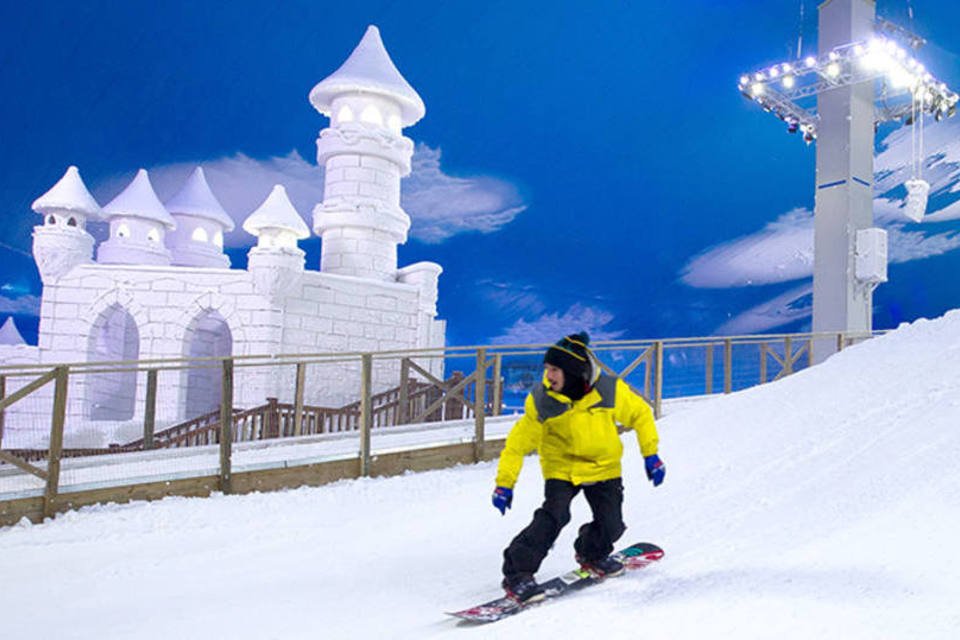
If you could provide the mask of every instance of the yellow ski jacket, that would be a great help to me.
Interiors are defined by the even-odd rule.
[[[538,451],[544,478],[564,480],[577,485],[613,479],[622,476],[621,462],[623,447],[617,427],[618,423],[636,432],[641,452],[645,457],[657,453],[658,436],[651,408],[642,397],[636,394],[619,378],[603,374],[585,396],[576,402],[562,394],[551,391],[545,384],[538,385],[526,398],[523,416],[512,427],[499,460],[496,479],[497,486],[514,488],[527,453]]]

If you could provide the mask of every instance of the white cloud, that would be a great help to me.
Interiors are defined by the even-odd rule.
[[[487,233],[496,231],[511,221],[527,207],[513,185],[500,179],[488,176],[454,177],[444,174],[440,168],[441,151],[419,143],[415,149],[412,174],[402,183],[401,203],[413,220],[411,235],[424,242],[440,242],[456,234],[469,231]]]
[[[409,236],[425,242],[440,242],[456,234],[468,231],[492,232],[501,228],[526,208],[513,186],[505,181],[487,176],[456,178],[445,174],[440,168],[440,151],[418,143],[412,161],[412,174],[401,182],[401,204],[413,220]],[[258,160],[242,154],[206,161],[167,164],[149,168],[151,181],[161,200],[167,200],[177,192],[197,164],[202,165],[211,189],[236,223],[236,229],[224,239],[229,246],[238,247],[253,245],[253,238],[241,230],[242,223],[267,197],[275,184],[283,184],[295,208],[311,227],[313,207],[323,200],[324,170],[310,163],[294,151],[285,156]],[[105,204],[128,184],[133,172],[129,175],[113,177],[93,189],[100,203]]]
[[[510,282],[501,282],[490,280],[480,280],[476,285],[485,300],[501,309],[509,310],[522,315],[540,315],[546,310],[546,306],[538,292],[539,288],[532,285],[520,285]]]
[[[799,320],[810,317],[812,313],[812,285],[805,285],[786,292],[768,301],[754,307],[732,318],[719,327],[715,333],[721,335],[746,335],[760,333]]]
[[[41,301],[40,297],[32,294],[28,294],[15,297],[8,297],[0,294],[0,314],[18,315],[39,316]]]
[[[624,332],[620,330],[612,330],[606,327],[615,319],[612,314],[602,309],[584,306],[578,303],[571,306],[564,314],[552,313],[544,314],[529,322],[520,318],[503,334],[493,339],[492,344],[549,344],[566,335],[584,330],[588,332],[592,342],[618,339]]]
[[[691,286],[701,288],[724,288],[778,283],[811,276],[813,268],[813,215],[808,209],[797,208],[781,216],[758,233],[712,248],[691,260],[683,269],[681,280]]]
[[[690,260],[681,271],[681,280],[691,286],[701,288],[726,288],[781,283],[811,277],[813,272],[813,213],[807,208],[797,208],[786,213],[756,233],[712,247]],[[960,247],[960,236],[957,231],[950,229],[933,232],[930,223],[960,219],[960,201],[943,203],[940,209],[932,211],[924,218],[922,226],[908,222],[902,213],[904,190],[897,190],[911,174],[913,148],[909,128],[900,128],[883,139],[884,150],[875,158],[874,222],[888,230],[889,259],[891,263],[908,262],[942,254]],[[950,194],[960,191],[960,119],[930,124],[924,129],[926,158],[924,176],[931,184],[931,196]]]

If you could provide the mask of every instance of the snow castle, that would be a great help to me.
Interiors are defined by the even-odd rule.
[[[376,27],[370,26],[356,48],[338,70],[317,84],[309,94],[310,103],[331,122],[317,138],[317,161],[326,168],[323,200],[314,207],[312,231],[322,238],[319,270],[305,268],[305,254],[296,244],[311,231],[279,184],[241,226],[256,239],[245,270],[232,269],[223,249],[223,235],[234,227],[198,167],[175,196],[162,203],[143,168],[120,194],[101,208],[85,186],[75,166],[32,205],[44,222],[33,230],[33,254],[43,282],[38,347],[18,344],[15,326],[0,345],[0,364],[32,364],[279,354],[354,352],[439,347],[445,344],[445,323],[437,318],[439,264],[422,262],[398,268],[396,247],[406,241],[411,219],[400,206],[400,179],[410,173],[413,142],[401,132],[425,116],[425,104],[392,63]],[[107,444],[91,442],[90,434],[142,421],[145,374],[78,376],[69,393],[70,424],[83,423],[85,447]],[[156,421],[169,424],[215,409],[219,402],[219,371],[211,369],[164,373]],[[306,387],[308,403],[335,407],[358,399],[359,365],[310,366]],[[292,367],[284,371],[237,375],[235,405],[260,405],[269,397],[289,401],[293,395]],[[376,366],[373,387],[380,389],[397,385],[396,365]],[[97,246],[86,227],[91,220],[109,223],[109,237]],[[432,371],[442,376],[442,363],[436,362]]]

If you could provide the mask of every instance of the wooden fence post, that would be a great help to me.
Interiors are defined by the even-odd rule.
[[[299,362],[296,366],[295,397],[294,402],[294,436],[298,436],[302,435],[303,429],[304,398],[305,388],[306,362]]]
[[[410,362],[409,358],[405,357],[401,359],[397,420],[397,424],[405,424],[410,420],[409,409],[409,394],[410,372]]]
[[[49,449],[46,484],[43,505],[43,517],[51,517],[56,511],[56,500],[58,493],[64,429],[66,416],[68,379],[68,367],[64,366],[55,367],[55,383]]]
[[[762,342],[760,345],[760,384],[763,384],[767,382],[767,355],[768,347],[766,342]]]
[[[705,367],[706,371],[705,376],[706,376],[705,383],[705,394],[708,395],[712,394],[713,390],[713,380],[714,358],[713,343],[708,343],[706,346],[706,363]]]
[[[663,388],[664,384],[663,377],[663,368],[664,346],[662,341],[656,341],[654,344],[655,372],[654,379],[654,416],[659,419],[662,415],[662,410]]]
[[[475,463],[483,460],[485,439],[485,423],[486,361],[486,348],[478,348],[476,355],[476,367],[474,377],[474,420],[475,424],[474,455]]]
[[[784,351],[785,355],[784,368],[784,375],[789,375],[793,373],[793,356],[792,341],[790,337],[786,336],[784,340]]]
[[[2,442],[4,429],[5,417],[5,409],[0,407],[0,447],[2,447]],[[0,401],[6,396],[6,375],[0,375]]]
[[[727,394],[731,393],[732,389],[732,340],[728,338],[724,342],[724,393]]]
[[[502,411],[503,397],[502,364],[502,354],[495,354],[494,359],[492,378],[493,385],[492,394],[492,416],[500,416]]]
[[[234,364],[232,358],[225,358],[222,364],[220,421],[220,489],[225,495],[232,492],[232,468],[231,459],[232,451]]]
[[[157,392],[157,384],[158,372],[155,368],[147,370],[146,393],[146,397],[144,415],[144,427],[143,446],[145,450],[154,449],[155,418],[156,414]]]
[[[372,354],[361,354],[361,375],[360,426],[360,476],[366,476],[370,475],[371,459],[371,434],[373,417],[372,412]]]
[[[266,439],[279,437],[279,417],[278,398],[267,397],[266,419],[265,432],[262,437]]]

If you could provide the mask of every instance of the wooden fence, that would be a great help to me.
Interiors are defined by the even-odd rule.
[[[0,368],[0,429],[4,428],[4,410],[48,384],[54,383],[48,449],[0,449],[0,471],[11,467],[42,480],[45,488],[39,506],[8,508],[0,498],[0,524],[22,513],[36,520],[79,503],[75,495],[69,500],[59,498],[61,459],[167,448],[218,446],[220,455],[219,472],[215,479],[201,479],[206,490],[233,491],[232,450],[236,442],[354,432],[360,436],[354,465],[339,462],[335,472],[313,470],[325,479],[370,475],[376,469],[371,447],[372,431],[399,425],[462,420],[473,420],[472,461],[487,459],[500,444],[487,442],[484,418],[500,414],[504,399],[503,358],[520,355],[540,363],[545,345],[449,348],[444,350],[336,355],[341,361],[352,356],[361,360],[358,401],[336,408],[304,404],[306,369],[315,360],[308,356],[214,359],[221,372],[221,405],[218,410],[156,432],[157,372],[163,367],[193,367],[197,361],[131,362]],[[665,386],[665,364],[671,351],[695,351],[702,355],[703,391],[712,394],[719,359],[723,393],[733,391],[734,347],[755,347],[760,359],[756,384],[778,379],[812,363],[813,340],[834,339],[838,350],[871,335],[821,334],[793,334],[789,335],[638,341],[598,342],[594,347],[606,370],[625,379],[635,377],[634,385],[650,402],[659,417]],[[131,367],[147,373],[142,439],[103,449],[63,449],[69,376],[109,371],[111,366],[130,371]],[[277,366],[278,362],[297,366],[293,403],[270,398],[262,405],[245,409],[234,408],[234,366]],[[468,376],[456,371],[449,379],[439,379],[414,360],[421,357],[470,358],[475,368]],[[398,386],[373,394],[373,360],[400,360]],[[151,490],[149,497],[197,492],[195,485],[168,482]],[[431,463],[463,461],[463,454],[434,450],[423,454]],[[405,455],[383,468],[393,472],[418,467],[417,455]],[[8,377],[32,372],[37,377],[10,394],[6,393]],[[128,499],[138,494],[126,488],[96,493],[96,500]],[[244,480],[245,491],[260,487],[256,480]],[[292,485],[312,482],[299,473]],[[634,376],[642,366],[642,382]],[[0,494],[3,490],[3,478],[0,474]]]

